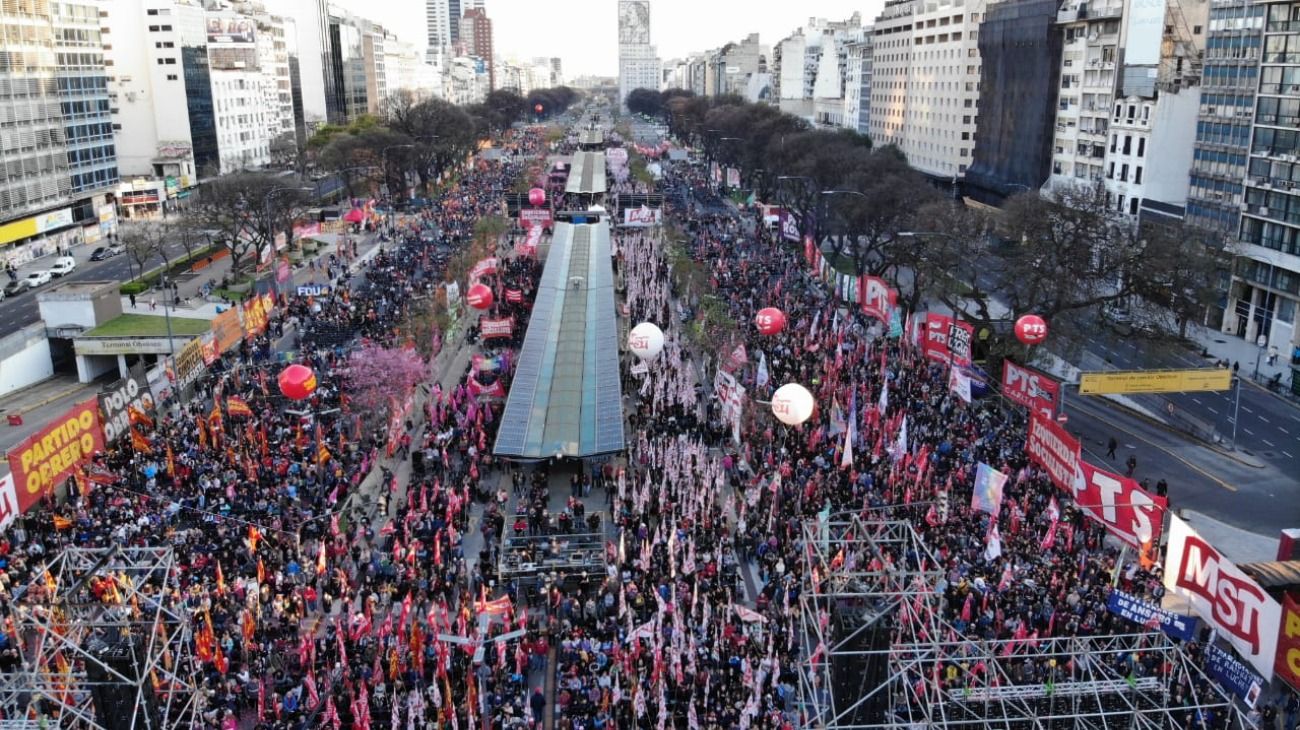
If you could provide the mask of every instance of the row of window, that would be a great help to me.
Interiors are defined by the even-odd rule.
[[[78,173],[71,174],[72,192],[82,192],[116,184],[120,180],[116,166]]]
[[[1257,66],[1251,65],[1246,66],[1230,63],[1207,63],[1203,68],[1203,84],[1210,87],[1215,86],[1244,86],[1250,88],[1254,88],[1259,75],[1259,70]]]
[[[1250,125],[1240,125],[1228,123],[1213,122],[1199,120],[1197,124],[1197,132],[1196,139],[1201,142],[1234,146],[1245,147],[1249,144],[1250,136]]]
[[[1248,212],[1275,220],[1296,224],[1300,224],[1300,197],[1276,190],[1265,190],[1258,188],[1248,187],[1246,191],[1246,201]]]
[[[1300,132],[1295,129],[1275,129],[1263,127],[1257,128],[1251,147],[1252,154],[1263,154],[1273,156],[1287,155],[1292,156],[1300,155]]]
[[[1242,222],[1241,237],[1243,241],[1291,255],[1300,255],[1300,229],[1253,218],[1245,217]]]

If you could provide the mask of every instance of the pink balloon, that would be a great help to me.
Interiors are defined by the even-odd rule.
[[[545,191],[540,188],[532,188],[529,192],[528,197],[529,203],[534,206],[540,206],[544,204],[546,199]]]

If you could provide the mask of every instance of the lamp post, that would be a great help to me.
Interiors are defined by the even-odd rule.
[[[1261,359],[1263,354],[1267,346],[1268,341],[1265,335],[1261,334],[1256,338],[1257,354],[1254,370],[1253,380],[1259,382]]]

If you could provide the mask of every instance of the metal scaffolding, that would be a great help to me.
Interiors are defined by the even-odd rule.
[[[803,523],[805,585],[800,596],[799,702],[804,727],[841,730],[858,729],[977,728],[984,730],[1163,729],[1186,726],[1190,715],[1209,713],[1223,721],[1215,727],[1247,727],[1230,697],[1211,681],[1183,648],[1161,632],[1134,626],[1133,634],[988,640],[965,637],[944,618],[943,596],[935,592],[942,577],[941,564],[908,521],[862,518],[854,513]]]
[[[9,610],[21,663],[16,671],[0,675],[0,707],[4,710],[0,728],[23,728],[35,722],[48,727],[109,730],[106,718],[112,717],[111,727],[145,730],[200,727],[203,694],[196,689],[197,664],[193,661],[190,616],[176,579],[174,554],[170,547],[63,548],[29,586],[21,587]]]

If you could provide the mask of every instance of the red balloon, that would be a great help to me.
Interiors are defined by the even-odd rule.
[[[292,400],[302,400],[311,396],[317,388],[317,380],[315,374],[310,368],[300,364],[292,364],[282,370],[278,377],[278,385],[283,395]]]
[[[1045,341],[1049,330],[1047,324],[1039,315],[1029,314],[1022,316],[1016,321],[1014,331],[1018,340],[1027,345],[1036,345]]]
[[[534,206],[540,206],[544,204],[546,199],[545,192],[543,189],[535,187],[529,190],[528,197],[529,203]]]
[[[780,333],[784,329],[786,322],[786,318],[783,312],[777,308],[773,307],[768,307],[758,311],[755,318],[755,323],[760,333],[764,335],[774,335]]]
[[[538,103],[534,107],[535,112],[539,114],[543,112],[544,108],[542,104]]]
[[[466,298],[468,305],[476,309],[483,310],[488,309],[492,304],[494,300],[492,289],[485,285],[480,283],[470,287],[467,293]]]

